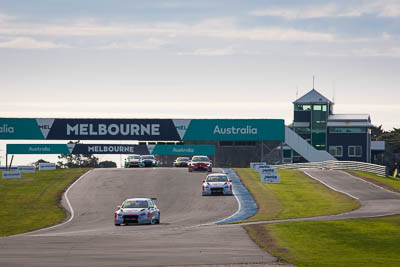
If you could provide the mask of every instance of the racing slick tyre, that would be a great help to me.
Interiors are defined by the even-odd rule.
[[[115,224],[115,226],[120,226],[120,224]]]
[[[190,172],[192,172],[192,170],[190,169],[187,170]]]
[[[212,172],[212,168],[210,168],[209,167],[208,172]]]

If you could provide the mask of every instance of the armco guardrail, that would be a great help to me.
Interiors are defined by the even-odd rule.
[[[290,169],[314,168],[328,169],[335,170],[354,170],[370,172],[380,176],[387,177],[388,171],[386,166],[379,165],[361,162],[351,161],[323,161],[325,162],[320,162],[298,163],[288,164],[274,165],[275,168]]]

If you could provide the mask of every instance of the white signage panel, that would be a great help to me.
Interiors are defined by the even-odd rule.
[[[251,162],[250,164],[250,168],[255,169],[256,169],[258,165],[266,165],[266,162]]]
[[[264,164],[260,164],[262,165],[256,165],[255,168],[258,172],[260,169],[270,169],[274,168],[270,165]]]
[[[280,175],[275,174],[271,175],[269,174],[265,174],[261,176],[261,182],[264,183],[280,183]]]
[[[277,175],[277,169],[275,168],[263,168],[261,166],[258,170],[258,171],[260,175],[261,176],[265,174],[272,175]]]
[[[19,166],[17,167],[19,171],[21,171],[23,173],[34,173],[35,171],[35,166],[31,165],[26,165],[28,166]]]
[[[21,178],[21,172],[17,170],[14,170],[10,171],[2,171],[2,178],[5,179],[10,179]]]
[[[55,170],[56,168],[56,164],[54,163],[39,163],[39,170]]]

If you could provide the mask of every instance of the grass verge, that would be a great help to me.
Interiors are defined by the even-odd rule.
[[[400,193],[400,180],[399,178],[387,177],[382,177],[375,174],[361,171],[346,171],[352,175],[367,181],[373,183],[386,189],[395,192]]]
[[[259,209],[255,216],[244,221],[254,221],[269,220],[293,218],[310,217],[325,215],[337,214],[350,211],[359,208],[359,203],[349,197],[329,189],[316,181],[311,179],[302,172],[297,170],[287,170],[279,169],[278,173],[281,177],[281,184],[273,184],[261,183],[259,175],[255,170],[242,168],[236,168],[235,170],[240,177],[242,182],[250,192],[256,201]]]
[[[298,222],[284,223],[265,225],[249,225],[244,227],[255,241],[259,245],[284,261],[301,266],[400,266],[400,246],[397,244],[400,239],[400,217],[397,216],[375,219],[361,219],[341,221],[309,222]]]
[[[60,204],[61,197],[65,188],[90,169],[62,169],[58,170],[42,171],[34,173],[23,173],[22,179],[0,179],[0,236],[8,236],[30,231],[53,225],[65,219],[66,213]]]

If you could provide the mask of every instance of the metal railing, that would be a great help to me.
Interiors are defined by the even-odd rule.
[[[326,151],[324,150],[318,150],[291,129],[289,127],[285,126],[285,143],[309,162],[321,162],[331,160],[336,160],[336,158],[334,157]]]
[[[335,161],[330,161],[319,162],[297,163],[276,165],[272,166],[276,168],[289,169],[315,168],[335,170],[352,170],[363,171],[373,173],[379,176],[386,177],[388,176],[388,168],[385,166],[368,163],[353,161]]]

